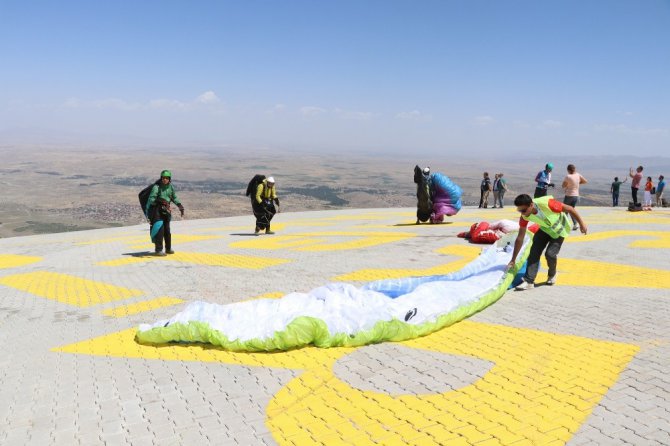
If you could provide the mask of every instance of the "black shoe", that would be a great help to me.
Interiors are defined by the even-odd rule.
[[[276,233],[270,230],[271,229],[266,229],[265,234],[272,235]]]
[[[168,250],[166,250],[166,254],[173,254],[175,253],[174,250],[170,249]]]

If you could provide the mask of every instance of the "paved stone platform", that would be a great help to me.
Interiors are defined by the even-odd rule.
[[[225,303],[257,298],[274,298],[293,291],[305,291],[336,279],[358,283],[374,279],[443,273],[457,270],[478,255],[480,248],[455,237],[475,221],[517,218],[513,209],[466,209],[443,225],[414,225],[413,209],[355,210],[278,214],[273,227],[277,235],[252,237],[253,220],[251,216],[173,223],[175,256],[151,258],[147,226],[3,239],[0,247],[0,445],[184,445],[205,444],[228,445],[432,445],[588,445],[669,445],[670,433],[670,211],[630,213],[622,209],[582,208],[591,234],[573,236],[564,244],[559,261],[558,284],[524,292],[508,292],[500,301],[470,319],[420,339],[348,349],[305,349],[273,354],[230,353],[205,346],[144,346],[133,342],[136,325],[171,316],[191,299]]]

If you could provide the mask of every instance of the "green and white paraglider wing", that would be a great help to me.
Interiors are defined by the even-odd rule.
[[[291,293],[279,299],[262,299],[223,305],[195,301],[170,319],[140,326],[136,336],[138,342],[158,344],[177,342],[207,343],[232,351],[264,351],[287,350],[310,345],[321,347],[358,346],[386,341],[400,341],[423,336],[462,320],[494,303],[503,295],[513,281],[515,274],[527,258],[531,239],[527,236],[514,268],[507,270],[516,233],[511,233],[483,251],[477,258],[459,271],[444,275],[375,281],[359,287],[344,283],[332,283],[315,289],[307,293]]]

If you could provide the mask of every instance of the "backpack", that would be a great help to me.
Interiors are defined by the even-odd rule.
[[[248,197],[256,193],[257,186],[261,183],[266,179],[265,175],[257,174],[249,181],[246,191],[246,196]]]
[[[153,183],[143,189],[138,195],[139,200],[142,211],[144,215],[148,218],[146,206],[153,187],[160,184],[161,180],[159,179]]]

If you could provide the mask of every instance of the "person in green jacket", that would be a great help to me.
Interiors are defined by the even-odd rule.
[[[164,256],[167,254],[174,254],[171,244],[171,233],[170,229],[171,213],[171,203],[174,203],[179,208],[182,218],[184,215],[184,207],[179,200],[171,183],[171,173],[168,169],[161,172],[161,178],[160,183],[154,185],[148,198],[146,215],[148,215],[151,223],[151,238],[155,245],[155,255],[160,256]],[[165,241],[165,252],[163,252],[163,238]]]
[[[520,228],[515,243],[512,258],[508,265],[508,269],[515,265],[516,258],[520,251],[525,237],[528,222],[536,223],[539,227],[533,238],[527,262],[527,269],[522,283],[515,288],[519,291],[532,289],[539,269],[541,255],[546,248],[545,255],[549,271],[546,285],[555,285],[556,279],[557,257],[565,238],[570,234],[571,222],[567,215],[574,218],[578,223],[582,233],[587,235],[587,227],[578,212],[573,207],[556,200],[551,196],[540,197],[533,199],[527,194],[522,194],[516,197],[514,203],[521,215],[519,223]]]
[[[273,177],[269,177],[258,184],[256,191],[252,199],[252,208],[256,221],[255,234],[259,234],[263,229],[268,234],[274,234],[270,227],[270,223],[275,214],[279,212],[279,200],[277,196],[275,185],[275,181]]]

